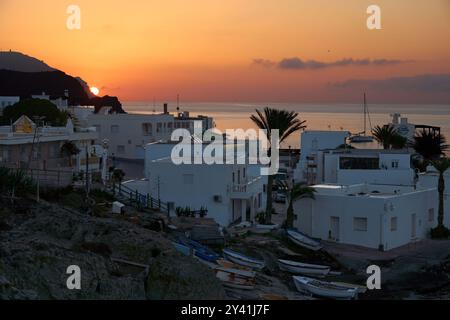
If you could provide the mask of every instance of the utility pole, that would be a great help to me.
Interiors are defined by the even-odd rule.
[[[85,160],[86,179],[85,183],[86,193],[86,198],[90,197],[89,196],[89,160],[88,145],[86,145],[85,150],[86,155],[84,156],[86,157]]]

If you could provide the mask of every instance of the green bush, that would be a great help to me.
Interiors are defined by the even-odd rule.
[[[34,186],[34,182],[31,178],[27,176],[25,172],[19,169],[11,169],[3,167],[0,167],[0,193],[8,193],[12,195],[21,196],[28,194],[33,191]]]
[[[64,111],[60,111],[54,104],[47,100],[41,99],[25,99],[11,106],[4,108],[2,117],[0,117],[0,124],[8,125],[12,122],[14,122],[18,119],[23,115],[27,116],[34,121],[34,116],[42,117],[45,122],[53,126],[65,126],[69,117],[68,113]]]

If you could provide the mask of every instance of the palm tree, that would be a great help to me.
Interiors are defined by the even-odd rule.
[[[383,145],[383,149],[403,149],[406,145],[407,139],[398,134],[397,130],[393,126],[389,125],[384,126],[377,126],[372,129],[372,134],[377,142]]]
[[[301,183],[295,184],[290,190],[287,184],[284,182],[279,184],[280,188],[286,190],[287,194],[288,204],[286,222],[286,228],[293,228],[294,216],[293,202],[298,199],[305,199],[303,198],[315,199],[315,195],[313,194],[317,191],[313,188]]]
[[[432,161],[433,167],[437,170],[439,174],[438,185],[439,200],[438,219],[438,225],[435,229],[435,233],[438,235],[447,236],[448,232],[446,228],[443,223],[444,217],[444,197],[445,185],[444,172],[450,168],[450,158],[443,157],[438,160]]]
[[[446,140],[443,135],[428,131],[423,130],[418,133],[414,136],[414,140],[410,144],[418,154],[420,154],[426,162],[439,159],[445,152],[450,147],[446,144]]]
[[[263,112],[256,110],[257,115],[251,115],[250,119],[262,130],[266,130],[266,134],[269,144],[268,155],[271,156],[271,142],[272,130],[279,130],[279,143],[281,143],[295,132],[302,130],[306,128],[306,121],[297,119],[298,113],[293,111],[280,110],[267,107],[265,107]],[[273,174],[268,176],[267,191],[267,200],[265,218],[265,223],[270,223],[272,211],[272,189],[274,178]]]

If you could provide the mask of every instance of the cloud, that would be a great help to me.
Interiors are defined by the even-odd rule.
[[[257,65],[268,68],[272,67],[277,64],[276,63],[276,62],[270,60],[258,58],[257,59],[253,59],[253,63],[251,64]]]
[[[271,68],[275,66],[280,69],[285,70],[316,70],[334,67],[359,66],[380,66],[393,65],[402,63],[411,62],[412,61],[407,61],[391,59],[359,59],[347,58],[335,61],[329,62],[325,62],[313,60],[303,60],[297,57],[293,57],[291,58],[285,58],[277,62],[271,60],[263,59],[254,59],[253,64],[261,66],[267,68]]]
[[[398,91],[411,92],[434,93],[450,93],[450,74],[424,74],[410,77],[395,77],[384,79],[353,79],[332,84],[330,85],[337,88],[354,89],[369,89],[379,91]]]

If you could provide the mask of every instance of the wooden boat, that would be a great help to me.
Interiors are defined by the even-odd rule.
[[[297,276],[293,276],[294,283],[298,291],[306,291],[316,296],[335,299],[353,299],[357,298],[358,290],[359,289],[335,284],[306,277]]]
[[[239,289],[250,290],[254,288],[256,282],[255,279],[255,273],[252,271],[248,271],[236,269],[220,267],[214,269],[216,277],[222,281],[224,285],[233,288]]]
[[[194,256],[202,260],[209,262],[215,262],[221,257],[215,253],[211,250],[197,243],[194,244],[194,241],[190,240],[188,242],[181,240],[173,241],[173,246],[174,244],[176,250],[187,256]]]
[[[355,288],[357,289],[358,293],[365,293],[367,291],[367,287],[365,286],[352,284],[341,282],[331,282],[331,284],[342,286],[342,287]]]
[[[287,231],[289,239],[298,245],[302,246],[311,250],[316,251],[320,250],[322,248],[319,242],[316,241],[297,231],[293,230],[289,230]]]
[[[224,256],[229,260],[237,264],[252,268],[252,269],[261,270],[265,267],[265,265],[264,261],[248,257],[232,250],[228,249],[223,249]]]
[[[251,268],[236,264],[230,261],[223,259],[219,259],[215,262],[220,266],[226,268],[236,269],[249,271],[253,270]]]
[[[281,270],[289,272],[295,274],[301,274],[310,275],[323,276],[327,275],[330,271],[330,267],[322,265],[309,264],[286,260],[278,259],[278,264]]]

